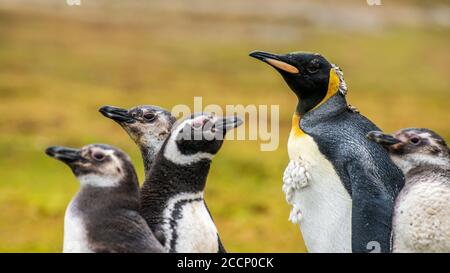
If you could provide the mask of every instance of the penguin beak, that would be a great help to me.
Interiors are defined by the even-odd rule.
[[[293,74],[299,74],[299,69],[292,65],[288,63],[286,56],[276,54],[267,52],[259,51],[253,51],[248,55],[266,63],[278,70],[281,71],[287,72]]]
[[[128,110],[112,106],[104,106],[99,109],[100,114],[101,113],[106,117],[112,119],[117,122],[120,123],[132,123],[135,121],[133,117],[129,114]]]
[[[217,130],[222,131],[224,135],[229,131],[243,124],[243,120],[236,116],[231,116],[233,117],[227,117],[219,118],[214,124],[214,126]]]
[[[76,149],[59,146],[53,146],[46,149],[46,154],[67,164],[73,163],[81,158],[79,149]]]
[[[388,147],[401,142],[400,140],[389,134],[385,134],[379,131],[372,131],[367,134],[367,138],[385,147]]]

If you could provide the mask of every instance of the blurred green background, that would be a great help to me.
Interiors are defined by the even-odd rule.
[[[67,167],[45,156],[44,149],[53,144],[76,146],[100,142],[115,145],[130,153],[141,177],[143,170],[138,150],[121,128],[98,113],[97,109],[104,104],[128,107],[140,104],[156,104],[170,109],[176,104],[193,105],[193,96],[202,96],[204,105],[212,103],[221,105],[232,104],[280,105],[280,146],[276,152],[260,152],[259,141],[228,141],[215,159],[208,180],[206,198],[227,249],[232,252],[305,252],[298,228],[287,221],[289,210],[281,190],[281,176],[287,160],[286,145],[295,99],[279,76],[270,68],[247,56],[254,49],[282,52],[302,50],[320,52],[343,69],[349,89],[348,101],[387,132],[406,127],[430,127],[449,140],[450,58],[449,51],[450,7],[447,1],[382,1],[382,6],[368,6],[365,0],[341,1],[246,0],[212,1],[131,1],[81,0],[81,6],[69,6],[62,0],[23,1],[19,0],[1,0],[0,8],[0,252],[58,252],[62,250],[63,219],[65,208],[78,188],[78,183]]]

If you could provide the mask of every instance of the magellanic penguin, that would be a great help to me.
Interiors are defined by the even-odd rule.
[[[206,182],[212,159],[222,146],[226,132],[240,125],[242,121],[237,117],[227,118],[220,118],[206,114],[196,114],[184,120],[172,129],[171,133],[164,143],[160,150],[141,190],[141,213],[146,220],[152,230],[161,234],[162,242],[166,250],[170,252],[194,253],[207,252],[225,252],[216,227],[204,200],[204,194]]]
[[[403,174],[390,159],[388,153],[381,147],[366,139],[367,132],[378,129],[375,125],[348,105],[345,97],[347,89],[342,71],[319,54],[297,52],[284,55],[255,51],[249,55],[268,64],[279,72],[299,100],[292,119],[292,127],[288,142],[288,150],[290,161],[283,176],[283,187],[287,201],[293,206],[289,220],[299,224],[308,252],[390,252],[391,216],[394,200],[404,183]]]
[[[112,106],[102,106],[99,110],[103,115],[117,122],[128,134],[138,146],[141,152],[144,164],[145,175],[147,176],[150,171],[152,163],[161,146],[169,134],[173,125],[176,121],[175,117],[172,116],[170,112],[160,107],[151,105],[135,106],[128,110]]]
[[[139,194],[137,177],[128,155],[121,151],[108,145],[99,144],[85,146],[81,149],[74,149],[62,147],[50,147],[45,151],[48,155],[65,163],[70,167],[80,183],[80,189],[67,208],[64,221],[64,239],[63,252],[70,253],[115,252],[165,252],[164,248],[155,237],[144,219],[139,213]]]
[[[172,116],[170,112],[158,106],[150,105],[141,105],[130,108],[129,110],[112,106],[104,106],[99,109],[99,112],[118,123],[128,134],[140,149],[144,165],[145,180],[149,178],[151,168],[156,156],[165,140],[170,133],[173,125],[176,121],[176,118]],[[164,236],[160,232],[155,232],[155,236],[159,239]],[[146,199],[145,192],[143,198]]]
[[[405,175],[405,185],[396,199],[392,222],[393,252],[437,252],[450,253],[450,160],[449,149],[444,139],[431,130],[422,128],[410,128],[401,130],[393,135],[385,134],[377,131],[368,133],[368,138],[387,148],[393,161],[401,168]]]

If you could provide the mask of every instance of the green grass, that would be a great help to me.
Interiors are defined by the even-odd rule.
[[[55,144],[79,146],[94,142],[109,143],[122,148],[130,154],[142,179],[142,165],[137,148],[118,126],[98,113],[99,106],[106,104],[128,107],[139,104],[155,104],[168,108],[181,103],[192,106],[194,96],[203,96],[203,104],[279,104],[281,109],[280,148],[273,152],[261,152],[257,141],[228,141],[214,161],[208,181],[206,197],[226,247],[233,252],[301,252],[305,250],[297,227],[287,221],[289,210],[281,190],[281,176],[287,160],[286,145],[292,111],[295,105],[294,98],[275,71],[246,56],[251,50],[258,49],[282,52],[301,50],[320,52],[343,68],[349,88],[349,101],[387,132],[414,126],[432,128],[449,140],[450,132],[448,103],[450,98],[448,29],[412,28],[388,28],[372,32],[328,31],[320,28],[297,26],[289,38],[277,39],[280,34],[274,33],[273,39],[251,35],[252,22],[178,17],[152,13],[140,23],[117,23],[113,18],[100,21],[79,20],[76,16],[41,15],[30,12],[0,11],[0,208],[0,251],[57,252],[61,250],[64,210],[78,187],[77,181],[65,166],[45,156],[43,152],[47,146]],[[276,23],[275,27],[283,30],[285,25]]]

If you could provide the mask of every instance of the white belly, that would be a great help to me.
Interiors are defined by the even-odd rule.
[[[301,210],[302,216],[300,223],[300,227],[304,241],[309,252],[351,252],[351,219],[352,201],[350,196],[345,189],[332,165],[320,152],[317,145],[310,136],[304,135],[298,137],[291,134],[288,144],[288,152],[291,160],[302,160],[306,169],[310,176],[307,186],[296,191],[292,202]]]
[[[176,219],[176,241],[174,249],[175,252],[184,253],[217,253],[219,248],[218,240],[217,229],[205,206],[203,198],[202,199],[185,203],[182,207],[180,213],[180,219]],[[165,211],[166,219],[174,217],[172,215],[175,205],[183,200],[193,199],[203,197],[203,193],[196,194],[182,194],[172,199]],[[166,248],[170,249],[170,244],[173,239],[172,236],[172,229],[166,224],[164,228],[167,240],[166,244]]]
[[[80,213],[77,209],[75,203],[75,199],[73,199],[66,210],[64,222],[64,234],[63,253],[92,253],[89,247],[86,230],[82,218],[80,217]]]
[[[393,252],[442,252],[446,253],[450,252],[450,186],[445,182],[418,182],[412,185],[406,185],[397,198],[396,203],[393,222],[393,231],[394,237],[393,248]]]

